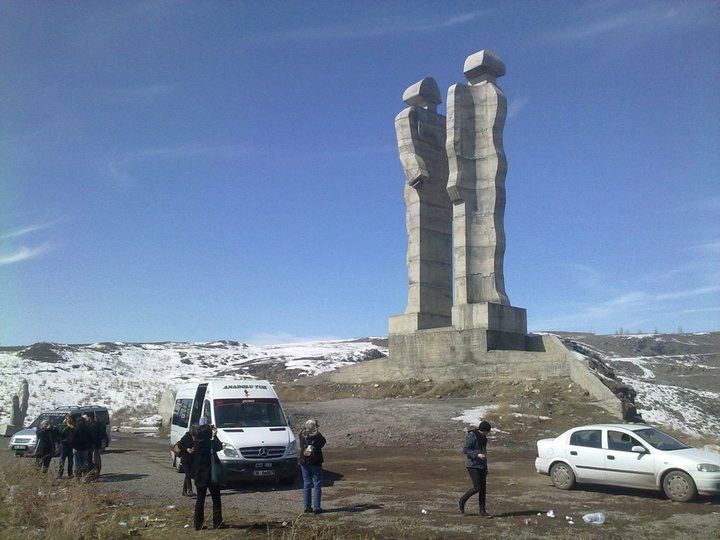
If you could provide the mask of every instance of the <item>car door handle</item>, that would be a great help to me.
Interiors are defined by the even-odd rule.
[[[612,455],[607,455],[607,459],[612,460],[613,460],[616,458]]]
[[[577,455],[577,451],[570,451],[570,455],[574,455],[573,456]]]

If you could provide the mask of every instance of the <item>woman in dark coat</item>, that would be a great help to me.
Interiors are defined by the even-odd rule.
[[[319,426],[318,422],[314,419],[310,419],[305,422],[304,428],[300,431],[299,436],[301,448],[301,456],[300,460],[303,479],[303,494],[304,512],[308,513],[311,512],[318,514],[322,512],[321,503],[322,465],[324,460],[322,450],[327,441],[318,430]],[[314,502],[311,494],[311,487],[314,494]]]
[[[194,524],[195,530],[199,530],[203,527],[204,519],[204,504],[207,491],[209,490],[213,504],[213,528],[223,528],[220,487],[212,481],[211,475],[212,467],[212,460],[217,460],[215,453],[223,448],[222,443],[215,437],[217,430],[208,424],[199,426],[197,434],[192,450],[192,467],[197,493],[194,518]]]
[[[183,496],[194,496],[192,485],[192,476],[193,472],[192,467],[193,448],[197,437],[197,430],[198,426],[193,426],[177,443],[180,452],[179,456],[181,465],[185,476],[183,484],[183,488],[182,492]]]
[[[42,472],[46,473],[51,461],[55,454],[55,444],[58,439],[57,430],[52,426],[48,420],[44,420],[36,430],[37,442],[35,453],[36,463],[37,467],[42,469]]]

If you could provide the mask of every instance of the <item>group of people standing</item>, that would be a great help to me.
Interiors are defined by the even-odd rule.
[[[102,422],[97,421],[93,413],[88,413],[75,418],[68,412],[59,426],[52,426],[49,420],[44,420],[36,430],[37,442],[34,453],[36,466],[46,473],[54,456],[59,455],[59,464],[57,474],[58,478],[62,477],[67,469],[67,477],[83,478],[88,481],[97,479],[100,475],[102,466],[101,451],[107,438],[106,427]]]
[[[202,417],[199,425],[193,426],[178,442],[174,451],[178,456],[185,475],[182,492],[183,496],[195,496],[194,529],[199,530],[203,528],[205,519],[204,506],[207,493],[209,492],[213,503],[212,520],[214,528],[224,528],[219,479],[213,476],[213,460],[217,459],[216,452],[222,450],[223,446],[216,436],[218,430],[213,426],[208,424]],[[327,442],[320,432],[317,420],[307,420],[299,434],[301,453],[300,459],[303,481],[303,496],[304,512],[321,514],[323,448]],[[196,493],[191,489],[194,480]]]

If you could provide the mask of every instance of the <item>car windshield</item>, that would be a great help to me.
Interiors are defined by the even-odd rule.
[[[684,449],[689,447],[680,441],[665,433],[654,428],[635,430],[634,433],[650,444],[650,445],[659,450],[668,451]]]
[[[215,419],[217,428],[274,427],[287,426],[287,422],[277,399],[215,399],[214,404]]]
[[[32,424],[28,427],[35,428],[39,427],[42,422],[49,419],[50,425],[57,426],[61,424],[64,418],[64,414],[58,414],[42,413],[31,423]]]

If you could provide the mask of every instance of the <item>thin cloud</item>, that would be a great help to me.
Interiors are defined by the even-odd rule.
[[[105,166],[106,174],[117,183],[126,185],[133,181],[132,177],[126,169],[134,163],[156,159],[182,159],[189,158],[232,159],[255,152],[253,148],[240,144],[221,144],[207,145],[191,143],[191,144],[144,149],[129,153],[122,157],[111,161]]]
[[[697,251],[707,252],[714,253],[720,253],[720,241],[715,241],[713,242],[709,242],[692,246],[691,245],[689,249]]]
[[[50,242],[36,247],[20,247],[8,254],[0,255],[0,266],[8,265],[17,263],[36,258],[41,256],[52,249],[54,246]]]
[[[488,10],[453,15],[441,21],[423,22],[396,22],[364,27],[351,26],[333,27],[314,27],[263,36],[257,36],[253,41],[257,44],[275,44],[306,40],[313,41],[336,39],[363,39],[414,33],[429,33],[469,23],[489,13]]]
[[[520,112],[520,111],[526,107],[529,102],[529,98],[525,96],[514,99],[510,102],[508,106],[507,113],[507,119],[510,120],[514,119]]]
[[[717,286],[713,285],[689,290],[666,293],[659,294],[655,296],[655,299],[660,301],[682,299],[706,295],[720,292],[720,285]]]
[[[20,237],[29,234],[46,229],[60,222],[60,220],[55,220],[49,222],[27,226],[22,228],[13,230],[5,233],[0,234],[0,239],[7,239]]]
[[[569,326],[576,328],[583,326],[587,327],[617,325],[631,327],[646,324],[666,314],[662,308],[664,303],[692,298],[696,298],[720,293],[720,285],[713,285],[671,292],[653,294],[640,291],[630,291],[596,304],[586,306],[577,311],[560,317],[546,319],[534,324],[534,328],[553,328],[557,329]],[[687,314],[715,310],[702,308],[688,308],[672,312],[678,314]]]
[[[604,292],[607,290],[607,280],[599,271],[589,266],[579,263],[563,263],[559,265],[570,275],[569,279],[591,291]]]
[[[590,40],[609,35],[626,35],[631,34],[635,38],[650,35],[661,35],[666,31],[676,28],[680,29],[695,24],[706,22],[712,17],[712,6],[699,3],[686,3],[679,7],[672,4],[661,5],[653,4],[646,7],[631,9],[622,12],[614,5],[606,8],[612,13],[604,15],[598,15],[598,8],[594,10],[586,15],[574,24],[548,32],[543,36],[546,41],[577,42]],[[603,7],[598,4],[590,4],[599,7]]]

